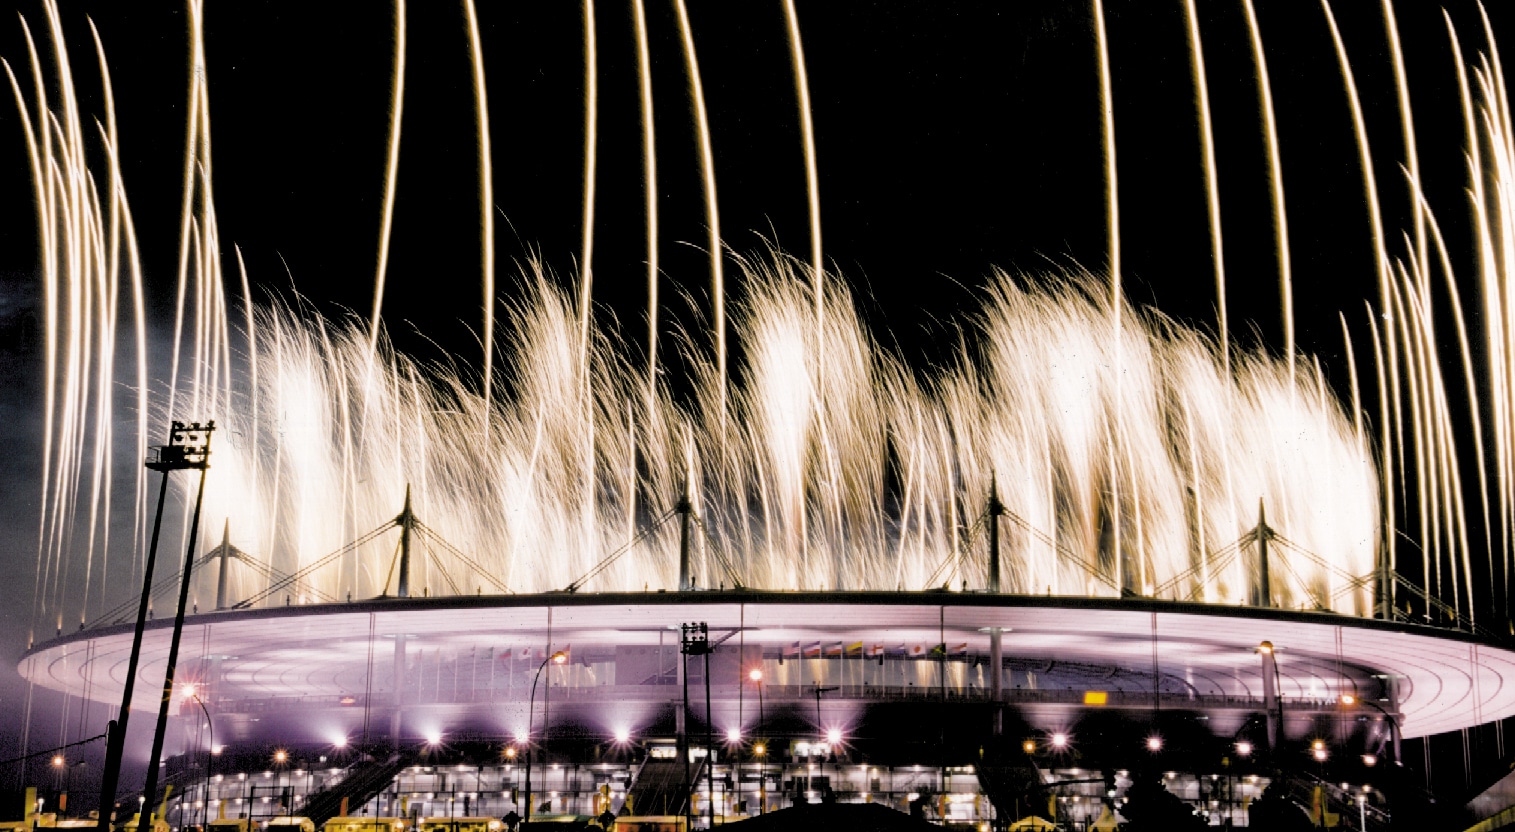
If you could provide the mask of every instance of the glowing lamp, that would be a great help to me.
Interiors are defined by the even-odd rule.
[[[840,729],[836,728],[827,729],[826,735],[828,744],[836,745],[842,742],[842,733]]]
[[[1062,749],[1066,747],[1068,743],[1068,736],[1064,733],[1059,732],[1052,734],[1051,741],[1053,748]]]
[[[614,731],[615,742],[624,744],[630,741],[630,733],[628,728],[619,728]]]
[[[749,672],[748,676],[751,681],[760,682],[763,678],[763,671],[759,668],[754,668]]]
[[[1236,751],[1239,756],[1244,757],[1250,756],[1253,750],[1253,747],[1251,743],[1246,741],[1241,741],[1236,744]]]
[[[726,736],[728,743],[736,743],[741,741],[741,734],[740,729],[736,727],[732,727],[727,729]]]
[[[1146,746],[1149,751],[1153,752],[1157,752],[1161,750],[1163,746],[1163,742],[1161,737],[1155,735],[1149,737],[1146,741]]]
[[[551,660],[554,664],[561,665],[565,663],[568,658],[568,654],[563,651],[558,651],[551,656]]]

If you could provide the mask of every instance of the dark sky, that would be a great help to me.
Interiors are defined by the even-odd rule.
[[[1086,5],[1042,2],[800,2],[799,11],[813,98],[826,259],[848,278],[875,333],[921,367],[938,358],[936,339],[964,316],[992,267],[1034,274],[1106,262],[1097,52]],[[210,4],[205,22],[219,226],[224,241],[241,245],[253,282],[288,295],[294,289],[330,313],[370,309],[382,197],[393,24],[389,5],[243,0]],[[467,35],[461,4],[411,4],[407,90],[386,317],[400,347],[430,359],[444,350],[468,359],[480,318],[478,168]],[[1111,0],[1109,9],[1126,289],[1133,301],[1212,331],[1217,317],[1193,89],[1181,3]],[[1362,329],[1364,300],[1377,301],[1368,220],[1347,102],[1324,16],[1316,3],[1268,4],[1259,11],[1276,100],[1288,199],[1300,349],[1320,355],[1331,381],[1346,389],[1338,310]],[[564,276],[574,271],[581,230],[583,57],[581,9],[574,3],[480,4],[491,111],[501,297],[519,296],[514,264],[536,255]],[[733,4],[694,0],[690,10],[710,113],[724,239],[737,253],[761,253],[769,243],[803,259],[810,246],[797,104],[780,2]],[[86,115],[102,113],[86,15],[97,23],[114,73],[126,187],[138,221],[155,333],[161,336],[172,313],[188,69],[186,14],[176,3],[68,2],[62,14]],[[1279,352],[1282,328],[1259,99],[1240,2],[1200,3],[1216,135],[1233,335]],[[5,418],[5,535],[0,563],[31,580],[40,460],[37,243],[25,149],[8,90],[0,107],[0,412]],[[638,103],[630,3],[599,2],[600,136],[595,295],[632,345],[645,342],[645,247]],[[664,298],[708,295],[704,221],[692,111],[672,4],[650,2]],[[1400,18],[1427,191],[1444,224],[1459,271],[1470,266],[1457,82],[1439,8],[1401,1]],[[1409,215],[1395,88],[1378,4],[1342,3],[1338,12],[1366,109],[1392,253]],[[24,645],[26,602],[18,595],[0,646],[0,757],[15,749],[20,685],[12,668]],[[1470,54],[1484,45],[1474,4],[1447,3]],[[24,68],[25,49],[15,17],[0,15],[0,56]],[[38,3],[17,4],[38,33],[45,27]],[[1508,7],[1490,9],[1496,33],[1515,21]],[[687,324],[695,319],[673,299],[665,314]]]

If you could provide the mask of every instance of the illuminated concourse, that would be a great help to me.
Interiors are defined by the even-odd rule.
[[[178,673],[193,693],[179,696],[167,743],[174,812],[204,811],[206,759],[213,770],[210,803],[229,813],[293,811],[358,771],[376,782],[348,796],[348,812],[506,815],[524,802],[524,757],[530,749],[537,765],[531,793],[555,811],[595,815],[590,809],[684,811],[683,785],[692,781],[695,807],[708,814],[712,786],[717,814],[753,814],[803,801],[877,801],[937,819],[1011,819],[1054,804],[1060,817],[1093,820],[1107,803],[1119,807],[1135,783],[1154,780],[1202,813],[1239,822],[1279,769],[1303,803],[1381,811],[1403,742],[1515,715],[1515,653],[1458,633],[1333,614],[1136,600],[1050,598],[959,593],[785,593],[732,591],[402,599],[205,613],[186,620]],[[19,665],[34,683],[100,704],[119,699],[132,628],[119,626],[84,631],[38,646]],[[140,678],[161,679],[170,623],[157,620],[147,627]],[[133,709],[151,712],[158,690],[138,685]]]

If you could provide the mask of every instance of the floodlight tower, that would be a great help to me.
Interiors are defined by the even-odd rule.
[[[110,832],[122,756],[153,581],[155,559],[170,471],[199,470],[201,475],[181,587],[181,591],[165,685],[165,692],[148,773],[148,788],[155,791],[157,778],[157,759],[161,753],[162,728],[165,722],[189,582],[205,473],[208,467],[210,437],[215,428],[214,420],[203,424],[172,421],[168,444],[152,449],[154,453],[144,463],[148,468],[162,473],[158,503],[149,549],[144,565],[143,582],[133,640],[126,673],[119,719],[108,724],[106,758],[103,769],[98,816],[100,832]]]

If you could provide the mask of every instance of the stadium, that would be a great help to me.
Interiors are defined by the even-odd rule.
[[[207,811],[264,819],[281,814],[433,817],[524,813],[526,752],[534,753],[537,813],[749,816],[808,801],[880,802],[946,822],[984,823],[1038,813],[1085,825],[1150,776],[1214,823],[1246,824],[1247,808],[1272,783],[1320,811],[1386,818],[1404,801],[1403,742],[1515,716],[1515,652],[1469,634],[1332,613],[1154,600],[1044,597],[971,591],[826,593],[716,590],[392,598],[241,609],[223,597],[224,609],[186,617],[169,742],[170,824],[202,823]],[[120,624],[85,630],[35,647],[20,664],[30,681],[97,707],[119,702],[133,627]],[[173,622],[157,618],[144,631],[141,678],[162,678]],[[152,714],[159,691],[138,686],[133,709]]]
[[[992,271],[947,308],[927,309],[912,265],[890,273],[931,327],[872,327],[868,283],[848,283],[822,246],[815,138],[795,4],[772,31],[796,77],[781,119],[733,119],[802,132],[805,260],[780,251],[739,255],[720,234],[711,138],[690,21],[679,2],[661,18],[664,70],[687,84],[689,104],[680,231],[659,231],[649,36],[641,4],[608,24],[583,3],[584,86],[559,97],[583,123],[583,204],[544,222],[571,231],[574,271],[561,280],[526,248],[512,289],[496,286],[496,225],[496,197],[480,21],[467,1],[469,84],[476,171],[415,176],[440,190],[477,179],[479,203],[460,213],[416,191],[409,289],[384,304],[399,167],[407,14],[369,40],[394,50],[382,196],[377,269],[324,303],[284,294],[270,253],[235,285],[213,195],[202,5],[189,4],[190,87],[181,210],[155,238],[177,240],[177,284],[149,285],[122,183],[110,78],[99,38],[101,137],[83,129],[62,20],[48,1],[50,65],[26,29],[30,85],[12,79],[31,168],[44,295],[36,555],[18,777],[60,816],[83,814],[99,739],[110,743],[98,792],[119,822],[158,803],[173,830],[300,816],[333,832],[487,832],[520,818],[689,830],[816,804],[874,804],[961,829],[1257,827],[1293,822],[1371,830],[1489,816],[1515,804],[1502,728],[1515,712],[1515,650],[1507,632],[1515,518],[1514,224],[1505,220],[1515,156],[1492,25],[1478,8],[1486,57],[1453,43],[1466,134],[1451,152],[1466,249],[1450,255],[1413,172],[1399,208],[1405,251],[1389,250],[1358,94],[1333,11],[1323,11],[1355,129],[1319,156],[1362,161],[1347,213],[1371,204],[1372,250],[1353,272],[1376,300],[1321,314],[1344,354],[1325,367],[1299,333],[1263,40],[1249,2],[1224,41],[1250,104],[1230,116],[1269,163],[1236,227],[1262,229],[1233,260],[1279,265],[1281,344],[1231,335],[1257,320],[1255,297],[1230,329],[1210,110],[1194,116],[1204,148],[1203,234],[1181,243],[1165,210],[1127,211],[1165,253],[1123,273],[1109,46],[1102,11],[1029,13],[1026,44],[1061,28],[1097,45],[1084,80],[1098,80],[1095,183],[1084,189],[1047,163],[1042,191],[1091,209],[1069,224],[1098,243],[1041,274]],[[641,167],[621,159],[617,202],[596,195],[598,26],[636,44],[639,121],[622,89],[616,150],[642,149]],[[1146,275],[1178,263],[1170,248],[1205,264],[1172,270],[1197,315],[1142,306]],[[596,199],[646,225],[606,236],[593,287]],[[957,179],[971,197],[982,171],[934,172],[960,150],[944,144],[924,156],[925,179]],[[1198,16],[1186,7],[1195,101],[1206,101]],[[302,178],[326,182],[325,139],[310,139]],[[1334,271],[1300,260],[1300,308],[1325,305],[1303,287]],[[56,744],[30,709],[38,692],[60,711]],[[999,237],[1024,222],[946,219],[942,238],[977,222]],[[333,229],[348,219],[321,203],[296,224]],[[890,179],[881,150],[851,182],[869,187]],[[442,290],[442,275],[477,270],[481,292]],[[428,303],[451,330],[398,326]],[[1272,301],[1273,284],[1250,273],[1231,285]],[[1410,96],[1400,65],[1374,100]],[[1363,232],[1311,230],[1333,253]],[[1214,267],[1216,294],[1194,292],[1195,275]],[[1487,330],[1468,333],[1463,312],[1479,304]],[[1432,287],[1434,246],[1449,290]],[[579,152],[552,128],[543,144]],[[1024,77],[1033,93],[1059,71]],[[954,31],[939,51],[966,54]],[[1023,148],[1064,143],[1052,132]]]

